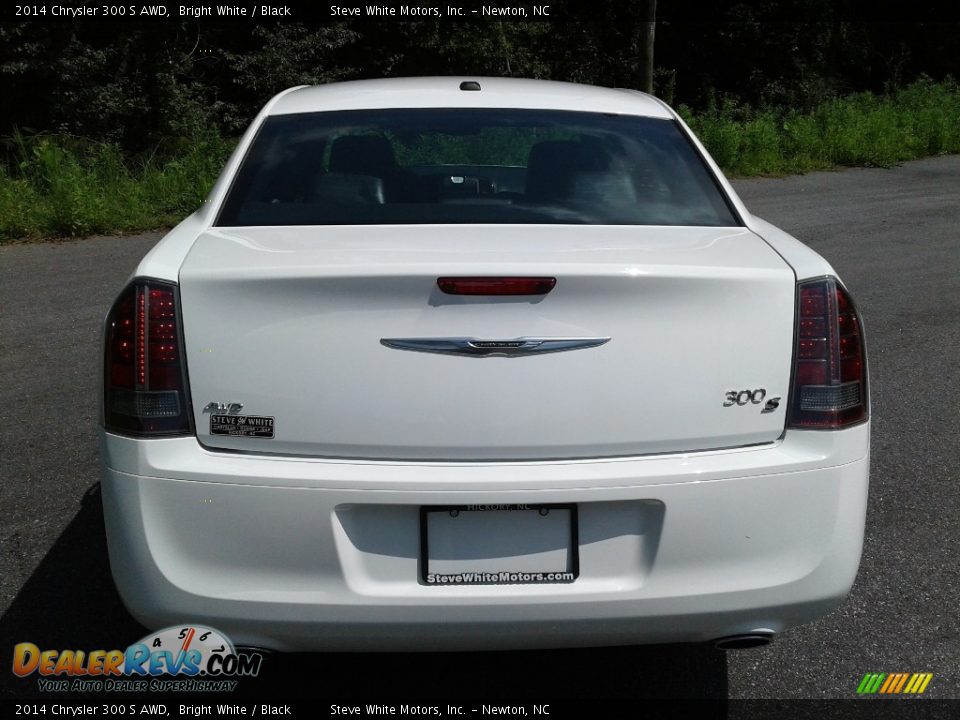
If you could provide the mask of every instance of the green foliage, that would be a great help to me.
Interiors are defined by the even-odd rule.
[[[497,128],[483,128],[477,135],[451,135],[437,132],[419,135],[414,143],[405,143],[399,138],[393,138],[394,148],[398,162],[402,165],[453,163],[484,165],[491,164],[505,164],[524,167],[534,144],[546,140],[559,140],[572,138],[572,133],[563,129]]]
[[[214,126],[224,135],[237,134],[271,95],[294,85],[323,83],[358,76],[357,65],[343,62],[342,52],[355,46],[359,34],[340,22],[314,29],[297,23],[258,26],[248,32],[237,32],[237,24],[200,24],[174,21],[163,23],[131,24],[96,23],[66,24],[26,23],[14,26],[0,26],[0,74],[4,102],[0,104],[0,132],[8,133],[12,127],[31,128],[31,132],[66,133],[118,144],[127,152],[142,152],[166,138],[192,136]]]
[[[404,23],[405,39],[377,38],[375,29],[365,40],[395,47],[394,65],[388,68],[375,68],[376,72],[389,75],[438,75],[459,74],[481,76],[506,76],[536,78],[550,77],[550,68],[544,60],[544,48],[552,40],[550,23],[532,22],[489,21],[452,23],[442,20],[432,20],[417,23]],[[365,76],[373,74],[365,68]]]
[[[171,225],[199,207],[235,144],[210,130],[194,130],[190,136],[157,144],[149,153],[128,157],[116,142],[95,142],[63,134],[26,137],[16,134],[5,142],[5,163],[0,163],[0,240],[130,232]],[[705,112],[697,114],[684,105],[679,110],[726,173],[737,176],[802,172],[841,165],[890,166],[902,161],[939,153],[960,153],[960,86],[950,78],[940,84],[925,78],[889,95],[855,94],[826,101],[810,111],[750,107],[729,98],[711,101]],[[491,130],[482,138],[456,138],[438,134],[407,146],[397,146],[402,163],[428,162],[436,156],[438,143],[444,143],[444,157],[460,157],[464,163],[483,163],[487,159],[478,151],[496,141],[502,146],[498,153],[524,163],[534,138],[517,131]]]
[[[158,148],[149,156],[127,159],[115,143],[97,143],[63,135],[45,135],[26,138],[18,134],[7,142],[7,169],[0,168],[0,240],[48,237],[76,237],[102,233],[130,232],[173,224],[198,208],[215,180],[234,144],[211,135],[177,143],[168,149]]]
[[[825,101],[809,112],[769,108],[752,109],[727,98],[709,103],[706,112],[695,114],[686,106],[681,106],[681,113],[725,172],[735,176],[796,173],[839,166],[889,167],[899,162],[935,154],[960,152],[960,86],[949,78],[940,84],[924,78],[905,88],[886,95],[859,93]]]

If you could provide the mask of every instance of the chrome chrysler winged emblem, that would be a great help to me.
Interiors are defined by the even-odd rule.
[[[381,338],[381,344],[396,349],[432,353],[462,355],[476,357],[514,357],[574,350],[601,346],[609,341],[610,337],[523,337],[511,339],[495,340],[464,337],[449,337],[445,338]]]

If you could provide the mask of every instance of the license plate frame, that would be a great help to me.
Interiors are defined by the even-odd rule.
[[[433,587],[484,585],[496,585],[569,584],[575,582],[579,576],[579,542],[578,509],[576,503],[538,503],[530,504],[425,505],[420,507],[420,552],[419,563],[421,584]],[[473,513],[515,511],[547,511],[564,510],[569,511],[568,569],[563,571],[552,570],[532,571],[503,571],[497,572],[465,571],[480,578],[465,580],[436,580],[436,574],[430,571],[429,514],[434,513],[468,512]],[[461,573],[442,573],[443,578]],[[546,579],[544,578],[561,575],[561,579]],[[431,574],[435,576],[432,580],[428,579]],[[492,574],[497,579],[489,579]],[[503,572],[508,575],[504,580]],[[519,579],[509,579],[515,576]]]

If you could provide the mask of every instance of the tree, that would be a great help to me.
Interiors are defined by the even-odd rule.
[[[656,18],[656,0],[645,0],[644,14],[642,24],[640,28],[640,79],[640,89],[647,93],[653,93],[654,49]]]

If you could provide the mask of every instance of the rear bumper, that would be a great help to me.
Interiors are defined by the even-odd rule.
[[[853,583],[861,554],[868,482],[869,424],[838,432],[791,432],[779,443],[737,450],[613,460],[485,464],[356,462],[244,456],[208,452],[192,438],[147,441],[103,435],[103,497],[112,572],[130,613],[151,629],[182,622],[206,623],[227,633],[235,643],[287,650],[414,650],[575,646],[706,640],[755,630],[773,632],[814,619],[839,604]],[[422,504],[574,503],[578,505],[580,576],[571,584],[436,587],[420,582],[419,509]]]

